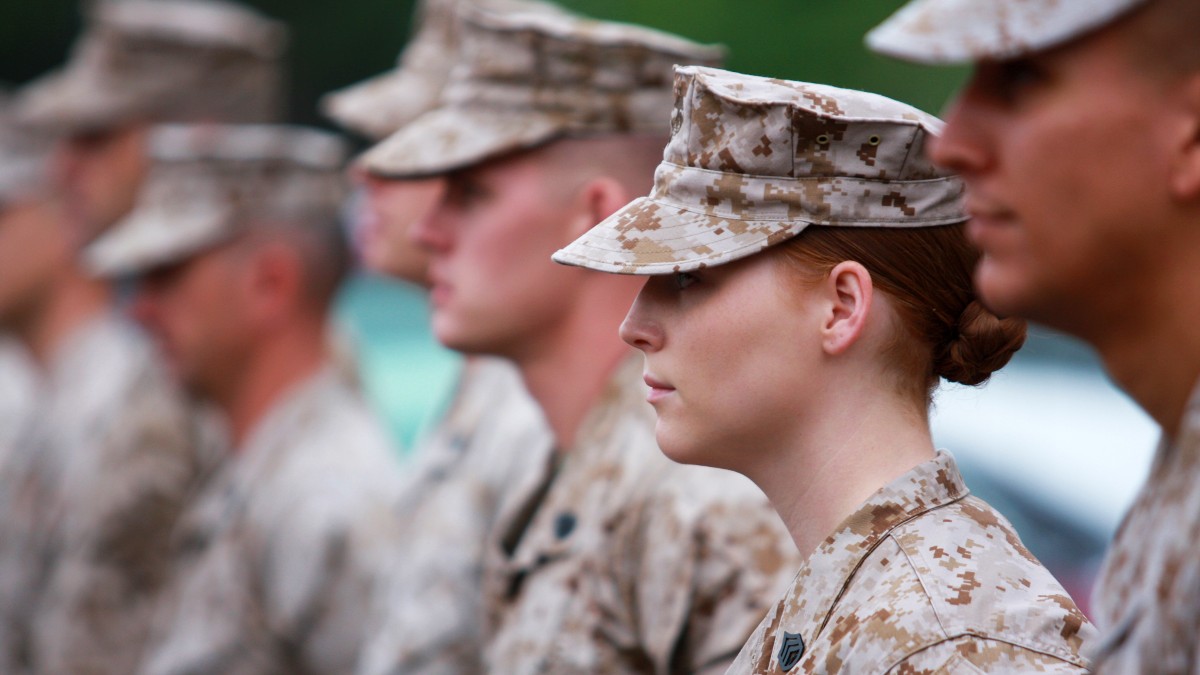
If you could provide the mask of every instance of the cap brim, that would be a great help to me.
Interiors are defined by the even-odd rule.
[[[230,233],[226,226],[230,219],[229,212],[216,208],[210,210],[167,212],[157,211],[135,212],[82,251],[82,261],[88,271],[97,277],[115,277],[140,273],[182,261],[227,239]]]
[[[798,235],[810,224],[797,220],[738,220],[692,211],[644,196],[634,201],[597,225],[575,241],[552,256],[555,262],[611,273],[641,275],[657,275],[691,271],[725,264],[751,255]]]
[[[365,153],[359,161],[366,170],[377,175],[396,178],[412,178],[442,174],[476,165],[482,162],[517,150],[533,148],[566,133],[567,125],[555,116],[526,111],[508,112],[492,109],[478,110],[460,107],[443,107],[426,113]]]
[[[393,70],[325,95],[320,102],[322,113],[341,126],[376,141],[384,139],[435,106],[442,84],[418,74],[402,70]]]
[[[121,88],[110,83],[102,82],[81,69],[66,69],[48,74],[24,87],[18,94],[14,103],[13,114],[18,123],[24,126],[56,134],[71,134],[105,128],[120,124],[128,118],[136,102],[121,94]]]
[[[927,64],[953,64],[989,60],[1005,60],[1058,45],[1097,29],[1142,4],[1147,0],[1091,0],[1087,2],[1006,2],[995,0],[913,0],[867,34],[866,43],[874,51],[901,59]]]

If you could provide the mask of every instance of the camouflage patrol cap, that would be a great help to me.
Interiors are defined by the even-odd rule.
[[[377,76],[325,95],[320,102],[321,112],[341,126],[375,140],[381,140],[436,104],[438,95],[453,64],[453,56],[457,41],[457,25],[455,19],[455,8],[461,0],[421,0],[415,8],[414,23],[418,28],[399,58],[395,68]]]
[[[439,174],[463,168],[514,150],[527,149],[561,137],[664,131],[665,115],[671,104],[671,67],[675,62],[712,63],[721,60],[721,48],[701,45],[673,35],[633,25],[591,20],[561,12],[498,12],[467,6],[461,13],[459,56],[437,106],[366,153],[361,161],[368,170],[379,175],[402,178]]]
[[[926,142],[941,129],[941,121],[914,108],[879,95],[828,86],[757,77],[710,68],[678,67],[675,81],[676,101],[671,120],[672,133],[650,195],[634,201],[552,256],[556,262],[615,273],[652,275],[699,269],[738,260],[797,235],[808,226],[916,227],[951,224],[966,220],[962,202],[964,186],[958,177],[935,167],[925,154]]]
[[[459,22],[456,17],[460,7],[470,4],[501,12],[564,12],[561,8],[551,4],[522,0],[422,0],[417,6],[414,19],[417,31],[400,56],[394,69],[361,82],[325,95],[320,102],[322,113],[340,125],[377,141],[385,138],[436,105],[453,65],[459,41]]]
[[[274,121],[282,107],[281,60],[286,41],[286,29],[279,23],[238,5],[214,0],[101,0],[91,5],[87,30],[77,42],[65,68],[37,79],[19,93],[16,113],[23,125],[42,127],[57,133],[74,133],[106,129],[137,120],[161,122],[208,121],[233,123]]]
[[[148,145],[152,162],[149,177],[132,212],[84,251],[84,262],[96,275],[109,276],[135,273],[183,260],[262,222],[336,227],[338,211],[345,194],[342,166],[347,152],[341,139],[321,130],[279,125],[159,125],[153,131]]]
[[[1056,46],[1107,24],[1146,2],[1142,0],[913,0],[867,35],[866,42],[876,51],[903,59],[928,63],[953,63],[983,60],[1002,60]]]
[[[4,91],[0,89],[0,209],[7,203],[38,194],[50,183],[48,167],[51,146],[49,137],[29,133],[22,129],[18,129],[11,116],[11,97]]]

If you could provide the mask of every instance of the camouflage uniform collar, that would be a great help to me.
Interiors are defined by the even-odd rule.
[[[896,528],[935,509],[959,501],[969,494],[953,457],[945,451],[939,451],[936,457],[917,466],[878,491],[841,523],[838,527],[801,566],[794,585],[796,593],[785,601],[786,606],[776,621],[791,617],[789,627],[799,626],[804,645],[815,644],[836,604],[867,556]],[[808,578],[829,580],[818,584],[805,583]]]

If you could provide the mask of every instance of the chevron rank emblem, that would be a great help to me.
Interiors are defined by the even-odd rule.
[[[797,633],[791,633],[784,631],[783,638],[777,656],[780,668],[786,672],[796,665],[800,660],[803,655],[805,648],[802,636]]]

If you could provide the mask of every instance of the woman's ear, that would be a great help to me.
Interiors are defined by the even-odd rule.
[[[873,300],[873,286],[871,276],[864,266],[855,261],[844,261],[833,268],[823,284],[828,300],[828,311],[822,322],[822,347],[828,355],[836,355],[844,353],[860,339],[866,327]]]

